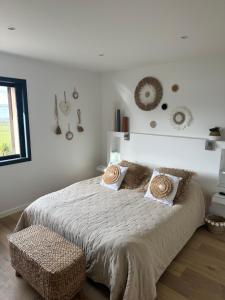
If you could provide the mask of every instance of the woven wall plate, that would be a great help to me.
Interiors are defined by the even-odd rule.
[[[172,112],[170,118],[171,125],[176,129],[180,130],[184,129],[190,125],[193,119],[192,115],[189,109],[185,107],[176,107]]]
[[[162,98],[163,94],[163,89],[161,84],[158,79],[157,79],[153,77],[146,77],[140,81],[137,86],[135,90],[135,101],[138,107],[143,110],[148,111],[155,109],[159,104]]]
[[[154,177],[152,181],[151,182],[151,186],[150,184],[149,188],[151,192],[154,197],[159,199],[161,198],[165,198],[171,194],[173,190],[173,183],[171,179],[168,176],[164,175],[159,175],[155,177]]]
[[[107,168],[102,178],[105,184],[111,184],[116,183],[119,179],[121,174],[120,167],[115,165],[112,165],[108,167]]]
[[[179,85],[177,84],[173,84],[175,85],[172,85],[171,89],[173,92],[177,92],[179,89]]]

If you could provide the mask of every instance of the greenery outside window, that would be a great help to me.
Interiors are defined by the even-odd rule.
[[[31,160],[30,138],[29,129],[28,109],[27,98],[27,93],[26,80],[11,78],[4,77],[0,77],[0,166],[8,164],[18,163],[27,161]]]

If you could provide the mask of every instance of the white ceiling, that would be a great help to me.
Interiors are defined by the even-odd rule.
[[[56,62],[93,70],[120,70],[147,63],[152,63],[193,57],[201,55],[225,54],[225,0],[86,0],[0,0],[0,51],[12,53]],[[15,26],[17,30],[12,32],[8,30],[8,26]],[[188,35],[189,39],[183,40],[179,38],[183,35]],[[104,53],[104,57],[100,57],[99,53]]]

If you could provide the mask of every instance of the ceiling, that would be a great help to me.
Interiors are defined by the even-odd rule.
[[[0,51],[52,61],[81,68],[100,71],[117,70],[125,69],[148,63],[154,63],[194,57],[202,55],[225,54],[225,0],[85,0],[0,0]],[[16,26],[16,31],[9,31],[8,26]],[[188,36],[188,39],[181,39],[181,36]]]

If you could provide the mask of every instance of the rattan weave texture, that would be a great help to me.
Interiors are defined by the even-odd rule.
[[[71,299],[82,289],[85,278],[85,258],[81,249],[63,238],[63,237],[43,226],[34,225],[16,233],[11,234],[8,239],[9,241],[11,260],[12,265],[15,269],[23,278],[29,282],[31,286],[39,292],[44,299],[51,300],[67,300]]]
[[[111,184],[116,183],[119,179],[121,174],[120,167],[116,165],[112,165],[108,167],[107,168],[103,176],[103,180],[105,183],[106,184]]]
[[[164,198],[168,196],[173,190],[173,185],[172,181],[168,176],[164,175],[159,175],[155,177],[154,177],[152,181],[151,180],[150,190],[154,197],[159,198]]]

